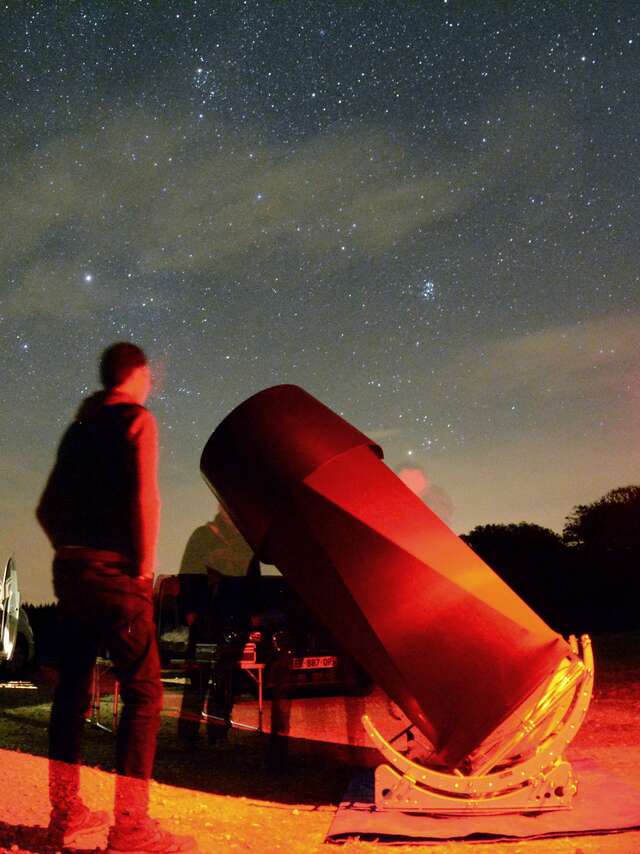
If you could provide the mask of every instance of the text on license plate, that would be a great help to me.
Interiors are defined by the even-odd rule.
[[[336,656],[320,656],[316,657],[312,657],[292,658],[291,669],[297,670],[306,669],[326,669],[335,667],[337,662]]]

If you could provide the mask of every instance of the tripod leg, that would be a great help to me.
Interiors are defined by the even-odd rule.
[[[119,693],[119,682],[115,678],[114,683],[113,713],[113,731],[115,732],[118,722],[118,715]]]

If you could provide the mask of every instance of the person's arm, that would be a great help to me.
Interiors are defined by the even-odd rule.
[[[132,443],[135,478],[135,486],[131,511],[132,515],[132,532],[137,570],[136,574],[147,579],[153,579],[155,567],[157,540],[159,527],[160,499],[157,478],[158,456],[158,438],[156,422],[153,415],[147,409],[141,409],[129,428],[129,438]]]
[[[64,481],[64,468],[61,461],[71,428],[63,436],[57,455],[56,460],[36,509],[36,517],[51,544],[55,548],[59,545],[62,532],[65,498],[67,492]]]
[[[36,511],[36,517],[45,534],[54,548],[58,545],[59,514],[56,512],[59,500],[59,489],[57,488],[59,479],[57,466],[54,466],[38,504]]]

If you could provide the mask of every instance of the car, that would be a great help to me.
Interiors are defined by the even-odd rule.
[[[5,674],[13,676],[22,674],[33,660],[35,653],[35,645],[33,632],[26,612],[21,603],[21,598],[18,585],[18,576],[14,557],[8,557],[0,581],[0,670]]]
[[[267,692],[274,691],[285,694],[314,693],[365,693],[373,687],[369,676],[340,646],[339,642],[317,621],[281,575],[270,574],[236,577],[217,576],[214,582],[205,574],[182,574],[158,576],[155,587],[156,620],[161,657],[165,663],[209,656],[264,663],[264,685]]]

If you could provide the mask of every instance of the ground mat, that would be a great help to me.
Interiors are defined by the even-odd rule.
[[[436,817],[396,811],[376,811],[374,804],[374,792],[373,769],[362,770],[354,777],[337,811],[326,841],[339,843],[357,838],[390,843],[435,843],[450,840],[491,838],[496,840],[523,839],[583,834],[615,832],[640,828],[640,790],[615,777],[592,759],[581,759],[572,762],[578,781],[578,791],[571,810],[552,812],[535,815],[514,815],[482,816],[475,814],[468,817]]]

